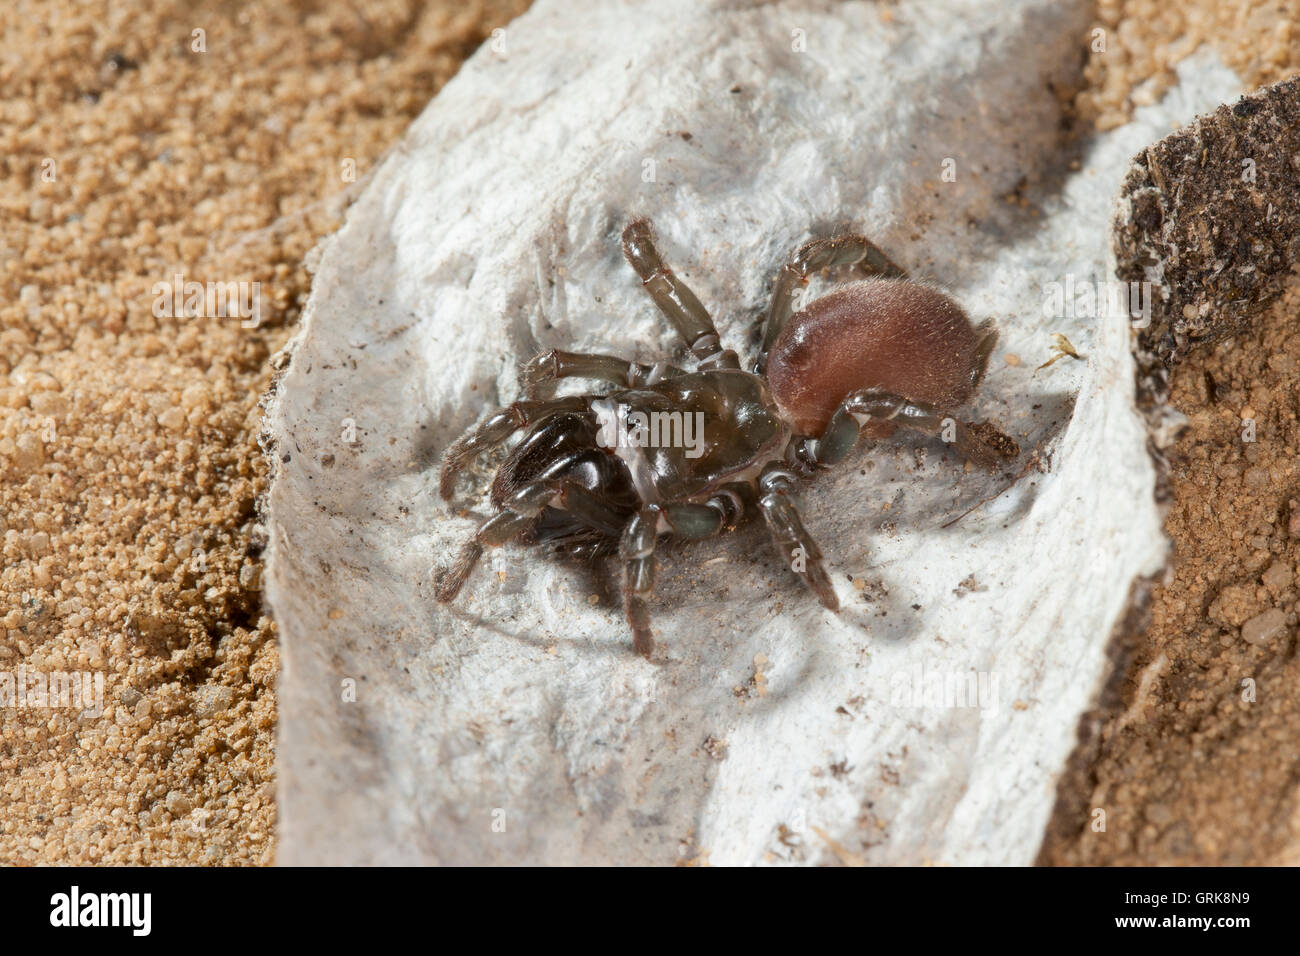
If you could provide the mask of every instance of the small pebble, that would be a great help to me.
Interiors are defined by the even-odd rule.
[[[1279,594],[1291,585],[1293,574],[1291,567],[1283,561],[1275,561],[1261,576],[1261,580],[1264,586],[1273,594]]]
[[[1264,646],[1286,632],[1286,614],[1279,609],[1274,608],[1257,615],[1249,620],[1242,626],[1241,635],[1243,640],[1256,646]]]

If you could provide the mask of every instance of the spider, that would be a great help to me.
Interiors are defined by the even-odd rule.
[[[440,495],[450,501],[457,476],[475,457],[521,431],[526,433],[495,474],[489,497],[496,513],[481,524],[437,582],[437,599],[454,600],[484,551],[517,538],[589,560],[617,552],[623,564],[623,606],[636,651],[648,658],[654,648],[648,604],[653,589],[656,545],[662,536],[699,540],[728,531],[757,509],[785,561],[830,611],[840,607],[817,545],[804,526],[791,496],[800,481],[844,459],[862,436],[885,437],[900,427],[940,436],[970,461],[989,468],[1020,453],[1017,444],[991,424],[964,424],[946,411],[966,403],[981,380],[998,335],[989,322],[974,328],[962,308],[941,292],[912,280],[867,238],[849,234],[811,241],[800,247],[778,273],[753,371],[742,370],[736,351],[723,348],[707,309],[662,260],[650,221],[637,218],[622,233],[622,251],[653,301],[686,344],[691,368],[665,363],[644,365],[611,355],[550,350],[530,360],[521,369],[525,398],[499,410],[448,448],[441,469]],[[839,266],[857,266],[867,275],[797,309],[796,298],[812,273]],[[610,391],[552,398],[553,383],[570,376],[613,383]]]

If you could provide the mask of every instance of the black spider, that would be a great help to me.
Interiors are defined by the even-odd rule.
[[[1020,453],[1016,443],[990,424],[966,425],[944,411],[965,404],[981,380],[997,336],[989,325],[974,328],[961,307],[941,292],[911,280],[864,236],[844,235],[805,243],[779,272],[754,372],[741,370],[736,353],[723,347],[707,310],[661,259],[649,220],[633,221],[622,234],[623,252],[652,298],[688,346],[693,371],[663,363],[648,367],[613,356],[551,350],[527,363],[522,374],[527,398],[498,411],[451,446],[443,459],[440,494],[449,500],[456,476],[472,458],[526,428],[526,434],[497,472],[490,494],[496,514],[480,526],[438,582],[438,601],[454,600],[485,548],[517,538],[554,544],[568,553],[592,557],[612,553],[616,542],[624,567],[624,606],[637,651],[648,657],[653,649],[647,602],[653,587],[655,546],[661,534],[694,540],[729,530],[754,506],[762,514],[783,557],[829,610],[839,610],[836,594],[790,496],[799,478],[844,459],[863,433],[880,437],[901,426],[940,436],[966,457],[988,467]],[[871,277],[844,285],[796,312],[794,297],[815,271],[848,264],[862,267]],[[572,375],[614,383],[614,391],[558,398],[539,398],[541,388]]]

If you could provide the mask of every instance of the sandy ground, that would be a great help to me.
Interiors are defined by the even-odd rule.
[[[1270,310],[1255,333],[1222,344],[1202,360],[1180,367],[1174,375],[1172,400],[1191,420],[1171,462],[1174,501],[1166,521],[1176,554],[1173,580],[1154,594],[1152,620],[1131,666],[1120,712],[1103,725],[1086,791],[1059,806],[1055,830],[1042,851],[1043,862],[1090,864],[1300,864],[1300,755],[1294,743],[1300,724],[1300,659],[1295,656],[1295,630],[1300,614],[1295,574],[1300,553],[1300,345],[1294,333],[1300,320],[1299,287]],[[1092,828],[1094,810],[1105,810],[1105,831]]]
[[[1080,750],[1087,763],[1075,792],[1061,795],[1039,858],[1043,864],[1148,865],[1300,864],[1300,757],[1293,743],[1300,731],[1300,665],[1295,658],[1298,592],[1294,582],[1300,550],[1300,349],[1293,334],[1300,319],[1300,287],[1262,316],[1255,331],[1190,358],[1173,373],[1171,401],[1190,421],[1170,457],[1173,499],[1165,524],[1174,546],[1173,576],[1153,593],[1150,624],[1137,643],[1114,709]],[[1080,117],[1106,130],[1124,122],[1134,106],[1158,99],[1175,80],[1173,66],[1204,41],[1254,89],[1300,71],[1300,2],[1245,0],[1168,4],[1151,0],[1099,3],[1098,23],[1107,30],[1107,49],[1091,55],[1076,103]]]
[[[523,0],[473,0],[467,3],[324,0],[257,4],[21,0],[0,6],[0,443],[0,673],[103,674],[103,716],[79,717],[76,707],[0,708],[0,863],[269,863],[274,855],[275,632],[261,605],[259,496],[265,489],[258,402],[309,288],[302,256],[335,226],[352,189],[477,44],[527,6]],[[1179,370],[1174,398],[1193,420],[1174,463],[1175,502],[1168,520],[1180,561],[1172,583],[1160,590],[1126,690],[1127,708],[1104,726],[1086,792],[1062,803],[1042,859],[1054,863],[1297,861],[1294,746],[1300,715],[1294,644],[1300,516],[1296,472],[1299,347],[1287,337],[1300,312],[1294,297],[1279,305],[1255,335],[1227,345]],[[1100,4],[1108,49],[1092,53],[1075,106],[1081,121],[1108,129],[1169,85],[1176,60],[1205,38],[1253,85],[1274,81],[1300,67],[1300,3],[1139,2]],[[180,272],[186,280],[261,283],[261,321],[156,315],[154,286]],[[1286,634],[1256,643],[1252,620],[1278,611]],[[1108,830],[1094,833],[1084,816],[1095,806],[1108,808]],[[1248,410],[1260,424],[1257,443],[1237,437]],[[1241,673],[1254,679],[1255,701],[1242,700]]]
[[[261,607],[257,500],[265,488],[258,402],[270,379],[269,359],[286,340],[309,287],[303,255],[336,226],[352,180],[364,175],[485,35],[523,10],[523,3],[298,2],[234,4],[58,2],[0,4],[0,370],[0,670],[104,674],[104,716],[82,719],[74,708],[0,709],[0,862],[267,864],[274,855],[275,633]],[[262,319],[155,317],[153,287],[178,273],[188,280],[261,282]]]

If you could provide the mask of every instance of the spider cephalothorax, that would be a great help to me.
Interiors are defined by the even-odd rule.
[[[839,610],[835,591],[790,496],[799,480],[844,458],[862,435],[884,436],[900,426],[943,437],[968,459],[988,467],[1020,453],[1014,441],[989,424],[964,424],[947,411],[966,403],[981,380],[997,335],[990,327],[974,328],[961,307],[936,289],[910,280],[878,248],[862,236],[846,235],[806,243],[779,272],[754,372],[741,370],[736,352],[723,348],[708,312],[659,256],[649,220],[633,221],[622,234],[623,252],[657,305],[686,343],[693,369],[661,363],[649,367],[613,356],[551,350],[531,360],[522,371],[527,398],[498,411],[451,446],[443,461],[440,494],[449,500],[456,476],[473,457],[524,429],[526,433],[497,472],[490,495],[496,514],[480,526],[438,583],[438,600],[448,602],[458,594],[483,551],[515,538],[551,544],[568,553],[589,558],[618,552],[624,565],[623,600],[637,651],[648,657],[653,648],[647,601],[653,590],[655,544],[662,535],[699,539],[727,531],[753,509],[762,514],[783,557],[829,610]],[[848,284],[796,311],[794,297],[815,271],[854,264],[871,277]],[[555,398],[541,396],[546,387],[567,376],[614,383],[611,391]]]

